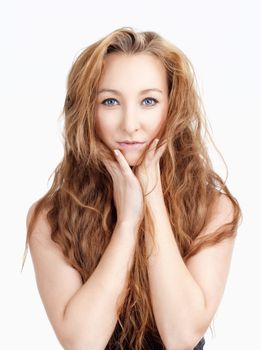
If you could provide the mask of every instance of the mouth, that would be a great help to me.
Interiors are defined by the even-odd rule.
[[[118,142],[120,150],[121,149],[131,149],[129,150],[136,149],[140,149],[144,147],[145,143],[146,142]]]

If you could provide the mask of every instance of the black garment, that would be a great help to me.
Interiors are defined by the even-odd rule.
[[[146,350],[166,350],[166,348],[163,344],[159,334],[155,335],[156,334],[145,333],[145,336],[143,345],[143,349]],[[118,350],[118,347],[113,344],[115,344],[112,335],[112,337],[107,345],[105,350]],[[203,350],[205,343],[205,339],[206,338],[202,337],[198,344],[192,349],[190,350]],[[120,332],[119,324],[117,323],[113,336],[117,337],[114,339],[118,339]],[[126,340],[123,345],[124,350],[133,350]]]
[[[146,350],[161,350],[165,349],[165,347],[156,342],[150,342]],[[191,350],[203,350],[205,344],[205,340],[204,337],[203,337],[196,346]],[[128,346],[126,344],[126,342],[124,345],[124,350],[133,350]],[[114,349],[113,345],[112,347],[109,347],[110,350],[114,350]],[[107,346],[106,349],[108,349],[109,348]]]
[[[190,350],[203,350],[205,343],[205,339],[206,338],[202,337],[198,344],[192,349]],[[151,346],[150,344],[148,349],[145,350],[161,350],[166,348],[164,347],[163,347],[157,343],[151,343]],[[127,349],[128,348],[124,349],[127,350]],[[129,348],[128,350],[130,350]]]

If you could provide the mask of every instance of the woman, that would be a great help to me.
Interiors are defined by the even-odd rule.
[[[63,111],[65,116],[64,135],[64,158],[56,169],[53,183],[49,191],[28,210],[26,252],[29,244],[39,291],[49,319],[60,342],[65,349],[203,349],[205,342],[204,335],[210,324],[221,300],[228,274],[234,243],[241,214],[240,206],[223,181],[213,170],[202,135],[203,126],[207,129],[195,83],[192,66],[183,52],[155,32],[135,32],[130,26],[116,30],[84,50],[75,61],[68,76],[67,93]]]

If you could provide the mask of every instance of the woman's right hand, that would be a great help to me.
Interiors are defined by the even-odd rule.
[[[136,226],[140,223],[143,217],[143,195],[142,188],[138,179],[134,174],[127,161],[123,154],[118,150],[118,155],[115,154],[116,161],[115,162],[108,160],[102,160],[111,176],[113,181],[113,192],[114,200],[117,212],[117,223],[126,222],[132,223]]]

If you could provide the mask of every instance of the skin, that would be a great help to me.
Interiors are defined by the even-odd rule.
[[[112,53],[106,57],[103,74],[99,84],[99,91],[103,89],[114,89],[119,91],[120,95],[110,92],[103,92],[98,94],[96,110],[96,122],[97,132],[102,141],[112,150],[119,148],[130,166],[134,165],[144,149],[136,150],[130,150],[122,149],[117,142],[125,140],[132,140],[145,142],[144,147],[148,146],[156,137],[163,123],[165,122],[168,108],[168,93],[167,76],[165,68],[159,59],[149,54],[141,54],[129,55]],[[156,88],[163,92],[149,91],[142,94],[141,90]],[[158,102],[154,101],[154,97]]]
[[[120,153],[115,157],[115,161],[104,161],[113,178],[118,220],[127,221],[127,225],[116,225],[111,240],[91,277],[84,284],[78,271],[68,264],[58,246],[51,238],[51,229],[46,218],[46,212],[42,213],[30,238],[30,250],[37,276],[37,284],[49,318],[63,347],[67,349],[88,349],[105,348],[115,328],[117,320],[116,305],[119,298],[126,289],[126,283],[135,253],[135,239],[136,231],[133,226],[140,214],[142,203],[141,188],[159,175],[159,160],[165,149],[165,145],[162,141],[160,148],[151,142],[143,162],[138,168],[137,177],[133,174],[130,164],[138,157],[137,153]],[[206,247],[190,258],[185,264],[180,254],[165,205],[160,180],[158,185],[145,199],[147,207],[150,212],[155,230],[155,242],[158,249],[156,253],[151,255],[148,264],[148,273],[153,311],[158,330],[166,349],[193,349],[206,331],[219,305],[227,279],[235,236],[211,246]],[[136,76],[142,76],[142,83],[153,77],[142,72],[153,73],[148,67],[151,62],[148,57],[144,57],[143,64],[139,55],[139,62],[144,70],[134,71],[134,61],[126,60],[122,62],[115,58],[112,63],[128,62],[133,64],[114,67],[121,74],[109,83],[121,84],[125,89],[120,97],[118,105],[110,110],[98,108],[98,115],[102,120],[100,131],[105,143],[113,150],[119,137],[147,137],[146,142],[153,141],[159,126],[155,121],[161,121],[160,116],[164,116],[162,104],[155,107],[143,107],[136,92],[146,87],[141,85],[130,91],[132,78],[137,84]],[[212,215],[198,237],[210,234],[219,227],[233,219],[233,207],[226,195],[221,195],[212,208]],[[35,208],[37,201],[29,210],[27,218],[27,229]],[[145,234],[146,249],[150,250],[150,236]],[[105,124],[107,114],[114,117]],[[149,112],[150,122],[145,120]]]
[[[165,149],[165,143],[156,149],[158,139],[156,137],[163,123],[165,122],[168,108],[168,89],[166,72],[162,63],[156,58],[147,54],[138,54],[129,56],[122,54],[112,54],[106,57],[104,71],[99,86],[99,91],[106,89],[118,90],[118,94],[114,92],[102,92],[98,94],[96,110],[96,124],[98,136],[111,150],[118,150],[118,154],[115,154],[116,162],[112,162],[108,160],[103,161],[113,180],[114,186],[114,198],[117,209],[117,222],[124,222],[129,221],[138,225],[142,218],[143,208],[143,198],[142,193],[153,188],[156,180],[160,178],[159,160]],[[118,141],[128,140],[145,141],[144,147],[149,145],[144,161],[140,164],[137,170],[137,177],[132,171],[131,166],[136,163],[144,149],[135,150],[121,149]],[[162,91],[152,91],[141,93],[144,89],[158,89]],[[159,180],[158,184],[162,187]]]

